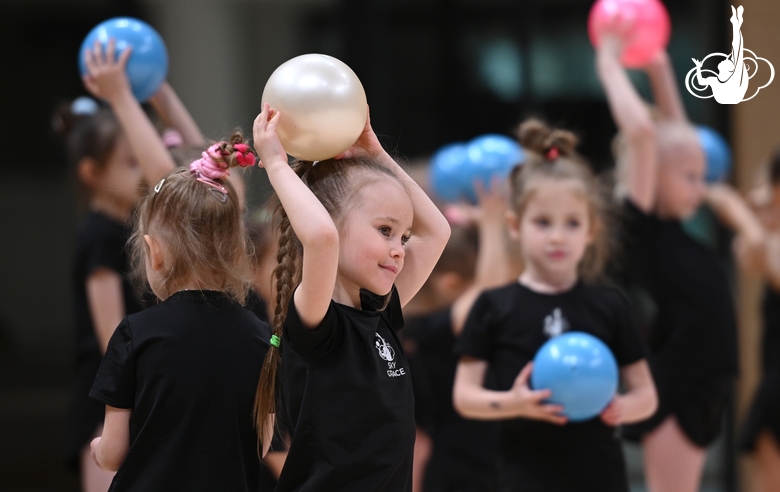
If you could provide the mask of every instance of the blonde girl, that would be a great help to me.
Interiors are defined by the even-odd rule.
[[[656,398],[640,334],[632,322],[627,303],[615,289],[596,285],[608,256],[605,201],[591,172],[574,152],[576,141],[570,132],[551,129],[539,121],[530,120],[519,127],[520,143],[532,156],[510,174],[511,206],[506,218],[511,236],[519,242],[524,269],[517,282],[483,292],[474,304],[455,349],[460,356],[453,396],[456,409],[466,418],[501,421],[500,441],[500,491],[555,491],[590,490],[628,492],[628,485],[620,443],[615,438],[614,426],[645,419],[655,410]],[[616,395],[600,415],[584,422],[568,423],[560,406],[546,403],[550,390],[529,387],[533,356],[548,339],[568,331],[584,331],[598,337],[610,347],[618,363],[626,393]]]
[[[240,201],[226,175],[231,167],[254,165],[255,158],[239,133],[229,140],[214,144],[188,169],[178,170],[159,181],[140,202],[131,248],[136,277],[145,278],[160,303],[123,319],[110,340],[90,395],[105,404],[105,417],[102,435],[91,442],[93,458],[102,469],[116,471],[110,491],[228,490],[259,490],[260,465],[252,412],[262,362],[269,345],[269,326],[242,307],[250,280],[250,267]]]
[[[396,333],[403,325],[401,309],[424,284],[451,234],[446,220],[425,194],[380,145],[368,121],[357,143],[339,158],[316,162],[295,161],[291,167],[275,132],[281,114],[266,105],[254,123],[254,143],[280,204],[280,242],[276,275],[277,300],[273,328],[275,340],[281,339],[281,387],[292,430],[292,443],[276,490],[385,490],[395,492],[410,489],[415,428],[412,390],[408,363]],[[280,350],[271,349],[265,363],[256,406],[258,427],[264,430],[274,413],[274,390]]]

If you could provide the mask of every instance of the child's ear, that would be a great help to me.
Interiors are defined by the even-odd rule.
[[[163,268],[164,262],[164,256],[161,243],[155,238],[149,235],[144,235],[144,239],[146,242],[149,249],[148,261],[153,271],[159,271]]]
[[[509,209],[505,213],[505,219],[507,226],[509,235],[512,240],[518,241],[520,237],[519,230],[520,225],[520,221],[518,216],[514,210]]]
[[[77,164],[77,176],[80,182],[81,182],[91,189],[95,186],[98,175],[98,168],[97,163],[92,157],[83,157]]]

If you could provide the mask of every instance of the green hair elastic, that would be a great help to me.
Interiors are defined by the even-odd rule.
[[[272,335],[270,339],[270,344],[278,348],[280,345],[281,339],[276,335]]]

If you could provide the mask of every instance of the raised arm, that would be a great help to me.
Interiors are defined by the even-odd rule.
[[[175,129],[181,134],[184,145],[191,146],[201,147],[205,145],[205,139],[200,129],[194,119],[169,83],[166,80],[156,94],[149,101],[166,126]]]
[[[758,217],[735,189],[728,185],[719,183],[708,186],[705,197],[705,201],[715,213],[721,223],[735,233],[735,250],[737,260],[741,267],[763,274],[768,274],[767,235],[765,230]]]
[[[656,147],[654,126],[649,110],[635,89],[619,61],[622,45],[618,37],[614,35],[604,35],[596,55],[596,64],[597,72],[606,93],[608,103],[615,122],[626,143],[625,161],[626,169],[626,186],[629,196],[636,206],[649,213],[654,207],[657,182],[657,170]]]
[[[672,64],[667,52],[661,50],[651,61],[645,69],[650,81],[654,99],[661,119],[674,122],[686,122],[687,118],[685,110],[676,81]]]
[[[356,143],[339,157],[351,157],[368,156],[375,159],[394,172],[404,185],[412,202],[414,218],[411,237],[406,244],[404,267],[395,280],[402,307],[406,305],[419,290],[428,278],[445,247],[450,235],[450,226],[441,212],[422,189],[384,149],[379,142],[370,124],[370,117],[367,118],[363,132]]]
[[[276,128],[281,114],[265,104],[262,111],[255,120],[253,131],[255,148],[261,161],[260,165],[266,169],[270,181],[289,219],[291,226],[303,247],[303,257],[302,280],[294,295],[294,302],[300,318],[307,328],[316,329],[326,314],[332,297],[337,274],[339,251],[339,238],[337,229],[332,219],[324,207],[288,164],[286,154],[276,134]]]
[[[124,69],[131,52],[130,48],[125,49],[116,60],[115,53],[115,41],[111,38],[105,51],[100,43],[96,42],[92,50],[88,49],[85,58],[88,74],[84,78],[84,83],[88,91],[98,98],[103,99],[110,105],[118,120],[143,173],[144,179],[149,186],[153,186],[175,169],[175,163],[159,134],[133,95]]]
[[[473,208],[473,215],[477,223],[479,234],[479,243],[474,280],[471,286],[456,299],[451,308],[452,322],[452,329],[456,336],[462,331],[468,314],[477,298],[483,290],[508,283],[517,278],[521,272],[511,257],[506,237],[505,214],[507,210],[507,199],[505,195],[505,187],[494,181],[488,191],[477,183],[478,205]]]

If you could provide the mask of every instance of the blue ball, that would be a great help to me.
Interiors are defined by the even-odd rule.
[[[727,178],[731,170],[731,153],[728,144],[722,136],[713,129],[703,125],[697,125],[696,129],[699,140],[705,155],[706,163],[706,169],[705,178],[708,183],[720,182]]]
[[[541,347],[535,356],[531,384],[534,389],[550,389],[552,394],[548,402],[563,405],[563,412],[571,422],[584,421],[599,415],[615,396],[618,386],[618,367],[614,357],[609,348],[598,337],[582,332],[568,332],[549,340]]]
[[[167,76],[168,66],[168,57],[165,45],[159,34],[150,26],[144,22],[133,18],[125,17],[119,17],[102,22],[90,31],[82,43],[79,54],[79,67],[82,77],[87,73],[85,59],[85,50],[93,47],[97,39],[105,49],[110,38],[116,39],[116,49],[117,57],[127,46],[132,46],[132,52],[128,61],[126,69],[129,81],[134,95],[140,102],[144,102],[157,92]]]
[[[468,159],[467,164],[459,175],[461,188],[463,197],[472,203],[477,203],[477,196],[474,186],[475,181],[481,181],[487,189],[493,177],[506,178],[514,167],[524,161],[524,155],[522,149],[517,141],[504,135],[494,134],[486,134],[473,139],[468,143],[467,148]]]
[[[459,143],[452,143],[442,147],[432,156],[430,166],[430,181],[433,192],[440,198],[446,201],[451,202],[457,201],[462,198],[463,192],[460,185],[461,181],[459,176],[467,162],[468,158],[465,144]]]

